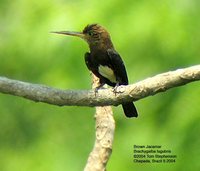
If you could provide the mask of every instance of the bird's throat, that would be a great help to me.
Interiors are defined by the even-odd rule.
[[[114,47],[110,39],[102,39],[102,40],[91,42],[87,42],[89,43],[90,51],[95,53],[97,51],[104,51],[104,52],[108,50],[109,49],[113,49]]]

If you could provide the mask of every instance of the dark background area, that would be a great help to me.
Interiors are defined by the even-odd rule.
[[[88,24],[98,23],[106,27],[110,33],[116,49],[122,56],[127,68],[130,84],[163,72],[199,64],[200,48],[200,9],[199,11],[200,1],[196,0],[142,1],[122,1],[118,0],[96,1],[83,0],[71,1],[56,0],[52,1],[45,0],[37,1],[15,0],[17,1],[0,0],[0,75],[15,79],[33,83],[43,84],[62,89],[91,89],[91,78],[84,62],[84,53],[89,50],[87,44],[80,39],[53,34],[49,32],[65,30],[80,31]],[[196,171],[200,169],[200,146],[200,83],[196,82],[135,102],[139,113],[139,119],[126,119],[121,107],[113,107],[116,124],[116,130],[112,156],[108,164],[108,170],[124,170],[163,171],[192,170]],[[0,93],[0,171],[59,171],[70,170],[74,171],[83,170],[89,154],[93,146],[95,136],[94,113],[94,108],[84,107],[59,107],[47,104],[37,103],[24,99]],[[139,164],[133,163],[133,147],[135,145],[162,145],[163,149],[168,149],[178,156],[175,164]]]

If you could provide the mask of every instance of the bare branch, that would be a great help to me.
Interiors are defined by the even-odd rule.
[[[162,92],[174,87],[180,86],[195,81],[200,80],[200,64],[195,66],[190,67],[183,69],[179,69],[175,71],[172,71],[157,75],[153,77],[144,80],[137,83],[126,86],[120,86],[117,90],[117,94],[113,93],[113,89],[106,89],[100,90],[96,96],[93,90],[61,90],[49,87],[42,85],[28,83],[9,79],[4,77],[0,77],[0,92],[13,95],[22,97],[38,102],[43,102],[47,103],[61,106],[65,105],[72,106],[72,105],[77,106],[97,106],[114,105],[118,105],[125,101],[135,101],[151,95],[154,95],[160,92]]]
[[[90,154],[85,167],[84,170],[85,171],[105,171],[106,169],[106,165],[109,159],[112,152],[112,146],[114,137],[115,123],[111,106],[105,106],[103,107],[96,107],[96,112],[95,116],[96,124],[96,130],[95,143],[92,151]],[[99,82],[99,79],[93,75],[93,88],[97,87]]]
[[[167,90],[171,88],[183,85],[195,81],[200,80],[200,65],[190,67],[186,68],[168,72],[146,79],[135,84],[130,85],[126,86],[119,86],[117,89],[117,94],[114,93],[112,89],[106,89],[100,90],[96,96],[93,90],[61,90],[54,88],[49,87],[42,85],[27,83],[15,80],[12,80],[4,77],[0,77],[0,92],[13,95],[22,97],[38,102],[43,102],[47,103],[61,106],[65,105],[88,106],[104,106],[104,107],[96,107],[96,113],[95,117],[96,121],[96,138],[93,150],[91,152],[84,170],[87,171],[96,171],[105,170],[107,162],[111,154],[112,150],[112,146],[114,135],[115,123],[113,117],[112,110],[110,106],[105,107],[107,105],[118,105],[125,101],[135,101]]]

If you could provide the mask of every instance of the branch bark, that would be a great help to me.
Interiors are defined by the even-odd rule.
[[[61,90],[42,85],[37,84],[33,84],[15,80],[12,80],[4,77],[0,77],[0,92],[13,95],[22,97],[38,102],[43,102],[47,103],[61,106],[65,105],[88,106],[104,106],[102,107],[96,107],[96,113],[95,117],[96,121],[96,138],[93,150],[90,154],[86,165],[84,171],[105,171],[107,162],[111,154],[114,135],[115,124],[111,107],[107,105],[118,105],[125,101],[135,101],[160,92],[163,92],[171,88],[183,85],[195,81],[200,80],[200,64],[195,66],[190,67],[183,69],[179,69],[175,71],[172,71],[157,75],[134,84],[126,86],[119,86],[117,89],[117,94],[114,93],[112,89],[107,89],[99,90],[97,94],[92,90]]]
[[[32,100],[36,102],[42,102],[61,106],[65,105],[66,106],[97,106],[114,105],[118,105],[125,101],[136,101],[143,98],[147,97],[151,95],[154,95],[160,92],[163,92],[171,88],[183,85],[195,81],[200,80],[200,65],[190,67],[186,68],[168,72],[151,77],[137,83],[126,86],[119,86],[117,89],[118,94],[115,94],[111,88],[99,90],[97,94],[92,90],[61,90],[42,85],[37,84],[33,84],[15,80],[12,80],[4,77],[0,77],[0,92],[2,93],[9,94],[26,98]]]
[[[106,169],[106,165],[109,159],[112,152],[112,147],[114,136],[115,127],[115,123],[111,106],[105,106],[101,107],[96,107],[96,112],[95,116],[96,124],[96,130],[95,143],[93,149],[88,158],[88,160],[84,169],[84,171],[105,171]],[[99,79],[93,75],[93,88],[97,87],[99,83]]]

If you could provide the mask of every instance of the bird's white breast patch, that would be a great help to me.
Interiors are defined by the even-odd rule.
[[[98,70],[101,75],[109,80],[114,83],[118,82],[116,81],[116,77],[113,70],[109,67],[107,66],[99,65]]]

